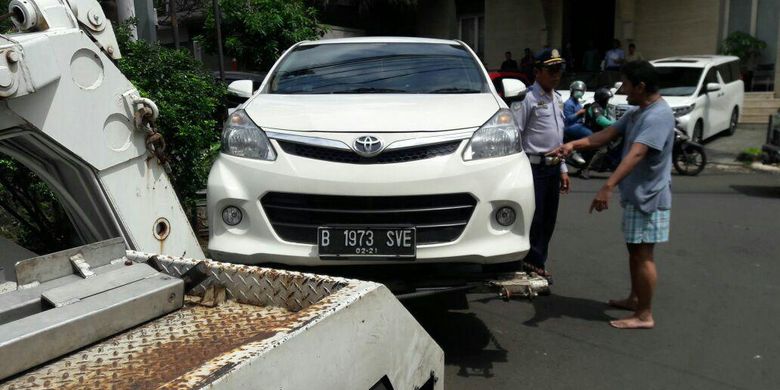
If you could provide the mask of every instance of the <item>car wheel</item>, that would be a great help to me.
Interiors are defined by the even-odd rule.
[[[735,134],[738,122],[738,109],[735,107],[732,112],[729,124],[729,128],[727,130],[727,136],[731,136]]]
[[[692,136],[692,141],[701,144],[703,141],[703,124],[702,120],[698,120],[695,125],[694,128]]]

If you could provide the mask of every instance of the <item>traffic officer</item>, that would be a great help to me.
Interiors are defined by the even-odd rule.
[[[569,192],[570,184],[566,164],[556,157],[546,157],[545,154],[561,145],[563,140],[564,128],[563,99],[556,90],[561,78],[563,60],[556,49],[544,51],[536,57],[534,66],[535,82],[529,89],[524,100],[513,104],[512,111],[521,132],[523,148],[530,161],[534,184],[536,208],[532,221],[530,232],[530,249],[524,261],[526,267],[551,281],[551,276],[545,267],[548,254],[548,246],[555,228],[560,194]]]

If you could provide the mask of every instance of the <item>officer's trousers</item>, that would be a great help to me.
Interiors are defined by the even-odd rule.
[[[542,164],[531,164],[534,185],[536,208],[532,221],[530,232],[530,249],[524,261],[537,267],[544,268],[548,255],[548,246],[554,231],[557,217],[560,194],[560,165],[554,165],[550,166]]]

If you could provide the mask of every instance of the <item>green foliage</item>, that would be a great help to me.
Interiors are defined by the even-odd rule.
[[[721,54],[736,56],[740,58],[743,65],[751,64],[754,59],[761,55],[761,53],[767,46],[766,42],[756,38],[749,34],[739,31],[735,31],[730,34],[721,42],[720,49]]]
[[[54,195],[44,183],[32,172],[20,164],[0,154],[0,234],[37,253],[46,253],[67,248],[79,242],[78,238],[69,221],[67,216]]]
[[[150,98],[159,106],[160,114],[156,125],[166,140],[168,154],[171,159],[172,181],[181,201],[187,205],[194,196],[196,191],[205,187],[209,169],[219,149],[220,129],[220,114],[225,111],[224,100],[226,89],[223,84],[217,82],[187,51],[170,49],[143,41],[130,41],[128,24],[116,27],[117,37],[122,55],[117,64],[123,74],[130,80],[143,96]]]
[[[268,70],[283,52],[292,45],[300,41],[318,39],[327,30],[317,22],[317,11],[300,0],[220,0],[222,15],[221,29],[224,42],[224,51],[227,56],[234,57],[244,69]],[[209,7],[208,14],[205,23],[205,34],[199,38],[204,47],[211,53],[217,52],[217,42],[213,7]]]

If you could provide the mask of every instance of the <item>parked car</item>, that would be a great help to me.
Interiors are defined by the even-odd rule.
[[[650,61],[660,72],[660,93],[672,107],[681,127],[696,143],[725,131],[729,136],[735,133],[744,99],[744,83],[739,77],[739,58],[731,56],[707,55],[673,57]],[[621,116],[628,108],[625,95],[620,95],[619,92],[613,99],[616,115]]]
[[[477,56],[463,42],[437,39],[373,37],[304,42],[294,45],[279,59],[258,91],[231,115],[222,134],[222,150],[212,168],[208,179],[209,250],[213,258],[245,263],[279,263],[295,266],[406,264],[503,264],[521,259],[529,249],[529,231],[534,209],[533,181],[527,156],[522,151],[519,131],[505,100],[500,97]],[[501,82],[508,100],[522,95],[524,84],[514,78]]]

